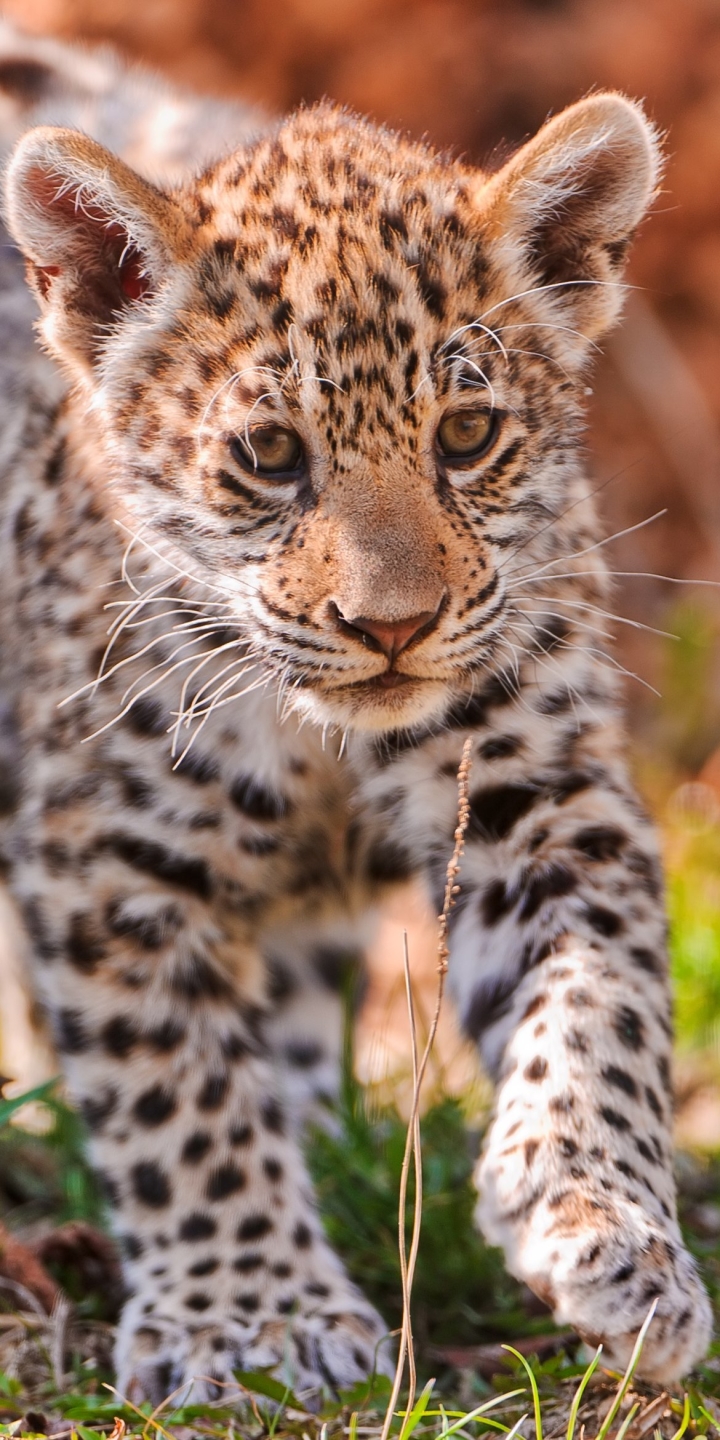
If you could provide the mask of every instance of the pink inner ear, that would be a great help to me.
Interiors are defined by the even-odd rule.
[[[139,256],[130,253],[120,265],[120,285],[123,293],[129,300],[139,300],[146,294],[150,287],[149,278],[143,272],[143,265]]]

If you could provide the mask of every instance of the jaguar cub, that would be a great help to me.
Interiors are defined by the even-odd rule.
[[[198,1400],[233,1382],[233,1370],[277,1365],[302,1393],[356,1382],[383,1353],[384,1326],[324,1239],[302,1155],[302,1125],[336,1086],[342,975],[365,940],[373,905],[385,884],[420,874],[438,905],[455,824],[457,766],[466,736],[472,737],[471,818],[452,930],[451,982],[460,1016],[497,1081],[496,1116],[478,1168],[479,1224],[512,1269],[614,1364],[623,1365],[654,1296],[660,1299],[641,1361],[646,1377],[670,1382],[703,1356],[710,1332],[709,1304],[679,1233],[671,1161],[670,1011],[661,877],[655,835],[628,777],[617,688],[603,652],[607,580],[581,444],[588,352],[620,311],[622,259],[658,183],[658,142],[639,106],[608,92],[572,105],[490,177],[326,104],[300,111],[179,184],[160,189],[77,130],[35,127],[20,140],[6,174],[6,217],[40,307],[45,358],[28,348],[29,315],[9,257],[1,275],[3,689],[22,761],[7,843],[11,880],[31,938],[33,981],[91,1140],[125,1258],[128,1295],[117,1346],[118,1386],[137,1400],[183,1388]]]

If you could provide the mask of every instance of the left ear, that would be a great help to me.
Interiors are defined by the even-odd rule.
[[[191,252],[191,226],[173,198],[156,189],[103,147],[77,132],[42,126],[27,133],[15,149],[5,176],[5,210],[9,229],[26,257],[28,278],[37,295],[42,313],[42,331],[49,348],[76,376],[91,377],[111,327],[121,322],[132,305],[151,297],[174,267]]]
[[[538,290],[529,298],[559,323],[581,333],[574,340],[569,333],[563,347],[568,360],[580,358],[584,339],[595,339],[617,319],[622,301],[621,275],[630,239],[656,193],[662,162],[658,135],[639,105],[616,93],[601,93],[579,102],[553,118],[490,180],[478,178],[473,197],[494,260],[511,286],[508,294]]]

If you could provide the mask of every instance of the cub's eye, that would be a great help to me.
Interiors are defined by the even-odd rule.
[[[274,477],[296,477],[302,466],[303,452],[301,441],[295,432],[279,426],[267,425],[252,427],[246,435],[235,436],[230,443],[231,452],[238,463],[251,472]]]
[[[437,444],[441,454],[448,459],[472,459],[481,457],[490,447],[496,436],[498,423],[495,412],[463,410],[445,417],[439,425],[437,433]]]

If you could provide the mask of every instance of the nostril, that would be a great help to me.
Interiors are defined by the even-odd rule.
[[[382,620],[362,615],[349,617],[343,614],[337,605],[331,603],[331,614],[345,634],[353,634],[377,653],[384,653],[391,662],[414,640],[429,633],[437,623],[444,606],[444,599],[435,611],[425,611],[397,620]]]

